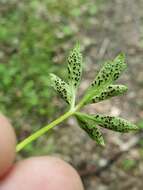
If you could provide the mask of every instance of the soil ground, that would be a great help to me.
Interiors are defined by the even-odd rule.
[[[92,81],[100,67],[105,60],[113,59],[119,52],[125,52],[127,59],[128,69],[121,77],[118,82],[122,84],[126,84],[129,88],[128,93],[121,97],[117,97],[107,101],[94,105],[95,104],[88,106],[83,110],[88,113],[96,113],[107,114],[116,116],[120,116],[133,122],[137,123],[141,121],[143,126],[143,0],[89,0],[89,3],[93,4],[97,2],[102,2],[97,11],[94,6],[90,11],[90,15],[88,11],[87,3],[83,4],[82,8],[75,13],[83,12],[84,13],[74,19],[68,17],[63,18],[60,14],[57,18],[54,13],[50,16],[41,18],[51,19],[55,26],[57,22],[61,26],[64,22],[70,26],[75,33],[75,37],[68,37],[64,39],[62,44],[55,48],[55,57],[53,60],[55,64],[61,61],[65,55],[65,51],[70,48],[71,44],[77,39],[81,41],[85,61],[83,81],[79,90],[81,96],[88,85]],[[71,118],[61,126],[54,129],[53,135],[46,137],[42,137],[37,144],[43,143],[43,148],[40,147],[35,154],[42,148],[43,154],[48,152],[52,155],[56,155],[72,164],[79,172],[83,180],[86,190],[143,190],[143,139],[142,141],[143,133],[141,130],[138,134],[121,134],[106,130],[103,130],[106,143],[106,147],[102,148],[89,138],[78,126],[75,120]],[[47,10],[39,6],[38,14],[42,14]],[[62,107],[59,99],[56,99],[57,107]],[[61,40],[63,34],[59,31],[58,35]],[[23,135],[25,129],[21,130],[22,136],[27,136],[27,133]],[[27,1],[23,1],[23,5],[27,7]],[[26,158],[27,154],[22,152],[21,155]],[[66,28],[66,33],[70,33],[69,28]],[[31,133],[31,122],[28,126]],[[63,108],[57,112],[63,113]],[[32,156],[34,151],[32,146]],[[26,123],[25,128],[27,129]],[[20,160],[21,156],[18,157]]]
[[[86,65],[85,66],[84,81],[81,86],[80,90],[81,94],[94,77],[100,66],[103,61],[104,60],[115,57],[120,51],[125,52],[127,57],[128,70],[123,75],[118,82],[128,85],[129,89],[127,95],[120,97],[113,98],[112,100],[86,107],[84,111],[91,113],[104,113],[122,117],[134,122],[140,121],[143,117],[143,10],[143,0],[110,0],[104,2],[97,15],[90,18],[85,28],[83,20],[79,20],[78,27],[80,27],[78,37],[83,41],[84,47]],[[55,154],[70,162],[80,173],[82,177],[87,190],[129,190],[139,190],[143,189],[143,153],[141,143],[141,139],[137,136],[139,143],[135,146],[131,146],[127,152],[123,154],[121,153],[124,148],[125,142],[128,147],[128,142],[135,138],[135,134],[126,134],[124,135],[105,130],[104,134],[106,141],[106,148],[102,148],[96,145],[96,143],[89,139],[87,135],[78,127],[74,119],[70,119],[67,124],[55,130],[54,142],[56,145]],[[101,168],[107,164],[105,169]],[[100,170],[100,176],[97,171]]]

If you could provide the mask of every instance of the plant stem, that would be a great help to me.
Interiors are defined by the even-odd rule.
[[[74,110],[75,104],[76,92],[75,91],[72,86],[72,100],[70,109],[72,110],[73,108]]]
[[[46,133],[48,131],[54,127],[58,124],[60,123],[69,117],[74,114],[75,111],[73,110],[71,110],[67,112],[52,122],[39,130],[33,134],[31,135],[27,138],[21,142],[16,146],[16,152],[18,152],[24,148],[24,147],[38,138],[42,135]]]
[[[75,110],[76,111],[80,110],[83,106],[83,101],[81,101],[76,105]]]

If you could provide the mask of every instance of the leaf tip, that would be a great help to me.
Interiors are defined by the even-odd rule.
[[[118,54],[115,59],[115,63],[117,61],[121,66],[122,64],[123,70],[127,68],[126,59],[126,54],[122,52]]]
[[[50,78],[56,77],[55,76],[55,74],[51,73],[49,74]]]
[[[124,52],[120,52],[118,56],[116,57],[118,57],[125,60],[126,58],[126,54]]]
[[[103,147],[107,146],[106,145],[104,141],[104,140],[100,142],[99,145],[101,145]]]
[[[132,131],[136,131],[140,130],[140,127],[134,124],[133,124],[131,129]]]
[[[75,47],[80,53],[81,49],[81,46],[79,41],[77,41],[75,45]]]

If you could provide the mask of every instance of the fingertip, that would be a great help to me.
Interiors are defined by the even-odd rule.
[[[9,175],[3,182],[0,186],[2,190],[10,190],[8,189],[15,190],[19,190],[19,189],[23,190],[27,189],[34,190],[55,190],[59,189],[74,190],[83,190],[83,186],[79,176],[74,168],[70,166],[70,165],[63,161],[58,158],[49,157],[45,156],[46,157],[36,157],[27,159],[16,164],[15,166]]]
[[[14,130],[11,125],[7,118],[1,114],[0,115],[0,178],[5,174],[12,165],[13,161],[14,163],[16,148],[16,136],[14,132]]]

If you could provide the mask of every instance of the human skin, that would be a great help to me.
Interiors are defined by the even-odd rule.
[[[83,186],[79,176],[75,169],[67,163],[58,158],[48,156],[38,157],[34,157],[27,159],[14,163],[15,157],[16,141],[16,137],[13,129],[8,121],[4,116],[0,115],[0,190],[26,190],[24,189],[31,190],[83,190]]]
[[[0,177],[10,168],[12,164],[14,159],[15,159],[15,153],[16,141],[16,137],[13,128],[11,126],[9,121],[2,115],[0,115]]]

